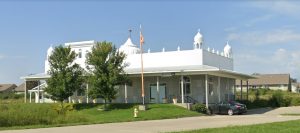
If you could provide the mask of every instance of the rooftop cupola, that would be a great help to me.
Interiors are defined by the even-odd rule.
[[[194,38],[194,49],[201,49],[202,47],[203,41],[203,37],[201,33],[200,34],[200,29],[198,29],[198,31]]]
[[[48,59],[52,54],[54,50],[52,46],[50,46],[47,51],[47,61]]]
[[[133,54],[138,54],[140,53],[140,49],[134,44],[132,43],[131,36],[131,31],[133,30],[129,30],[129,36],[127,40],[124,44],[120,46],[119,51],[123,52],[128,55]]]
[[[230,58],[232,57],[232,49],[228,42],[228,40],[224,48],[224,56]]]

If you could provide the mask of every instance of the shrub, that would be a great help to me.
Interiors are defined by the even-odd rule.
[[[201,113],[207,113],[207,109],[205,105],[200,103],[199,103],[192,105],[192,109],[191,107],[192,111],[195,111]]]
[[[74,107],[73,108],[73,104],[57,104],[52,107],[58,114],[65,115],[67,112],[72,111],[73,111]]]
[[[265,95],[268,91],[270,89],[266,88],[260,88],[258,89],[260,94],[261,95]]]
[[[300,104],[300,97],[292,97],[291,104],[291,106],[299,106]]]
[[[273,107],[285,107],[290,106],[292,99],[292,98],[288,96],[284,96],[282,92],[281,91],[277,91],[273,93],[271,99],[269,100],[269,104]]]

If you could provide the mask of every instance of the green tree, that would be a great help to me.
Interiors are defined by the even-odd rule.
[[[76,54],[73,50],[72,52],[70,47],[57,46],[54,50],[52,54],[48,59],[50,66],[49,74],[52,76],[47,81],[47,87],[45,90],[47,93],[51,95],[51,99],[58,101],[61,103],[61,113],[65,113],[64,108],[63,101],[69,97],[73,95],[73,94],[76,90],[81,89],[81,86],[83,82],[82,73],[83,73],[82,68],[77,64],[72,62],[76,59]]]
[[[87,64],[88,64],[87,68],[89,71],[89,82],[90,86],[89,95],[93,98],[103,98],[105,102],[105,110],[106,108],[106,104],[116,98],[117,91],[115,87],[115,86],[120,85],[128,81],[127,76],[123,70],[126,65],[124,63],[125,54],[122,52],[117,51],[117,49],[113,46],[111,42],[107,42],[106,41],[102,42],[97,42],[97,43],[92,49],[91,53],[87,53]]]

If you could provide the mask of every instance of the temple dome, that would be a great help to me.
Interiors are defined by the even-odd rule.
[[[121,46],[120,45],[119,51],[120,51],[128,55],[133,54],[139,54],[140,53],[140,49],[134,44],[132,42],[131,38],[129,37],[125,43]]]
[[[52,46],[50,46],[47,51],[47,57],[51,56],[54,50]]]
[[[200,34],[200,30],[199,29],[197,33],[194,37],[194,49],[201,49],[202,47],[203,41],[203,37],[201,33]]]
[[[232,55],[232,49],[228,42],[227,42],[224,48],[224,56],[227,57],[231,57]]]
[[[201,33],[199,32],[201,31],[198,31],[194,38],[194,44],[202,44],[203,40],[203,37]]]

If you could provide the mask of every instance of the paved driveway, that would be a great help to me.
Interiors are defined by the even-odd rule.
[[[246,125],[264,123],[284,121],[300,119],[300,116],[282,116],[279,114],[290,113],[300,113],[300,107],[286,107],[282,108],[274,109],[268,108],[251,110],[245,115],[237,115],[233,116],[221,115],[210,116],[194,117],[176,119],[156,120],[146,121],[130,122],[118,123],[100,124],[90,125],[76,126],[64,127],[46,128],[38,129],[16,130],[4,131],[0,132],[1,133],[109,133],[153,133],[162,132],[177,131],[197,129],[204,128],[210,128],[230,126],[237,125]]]

